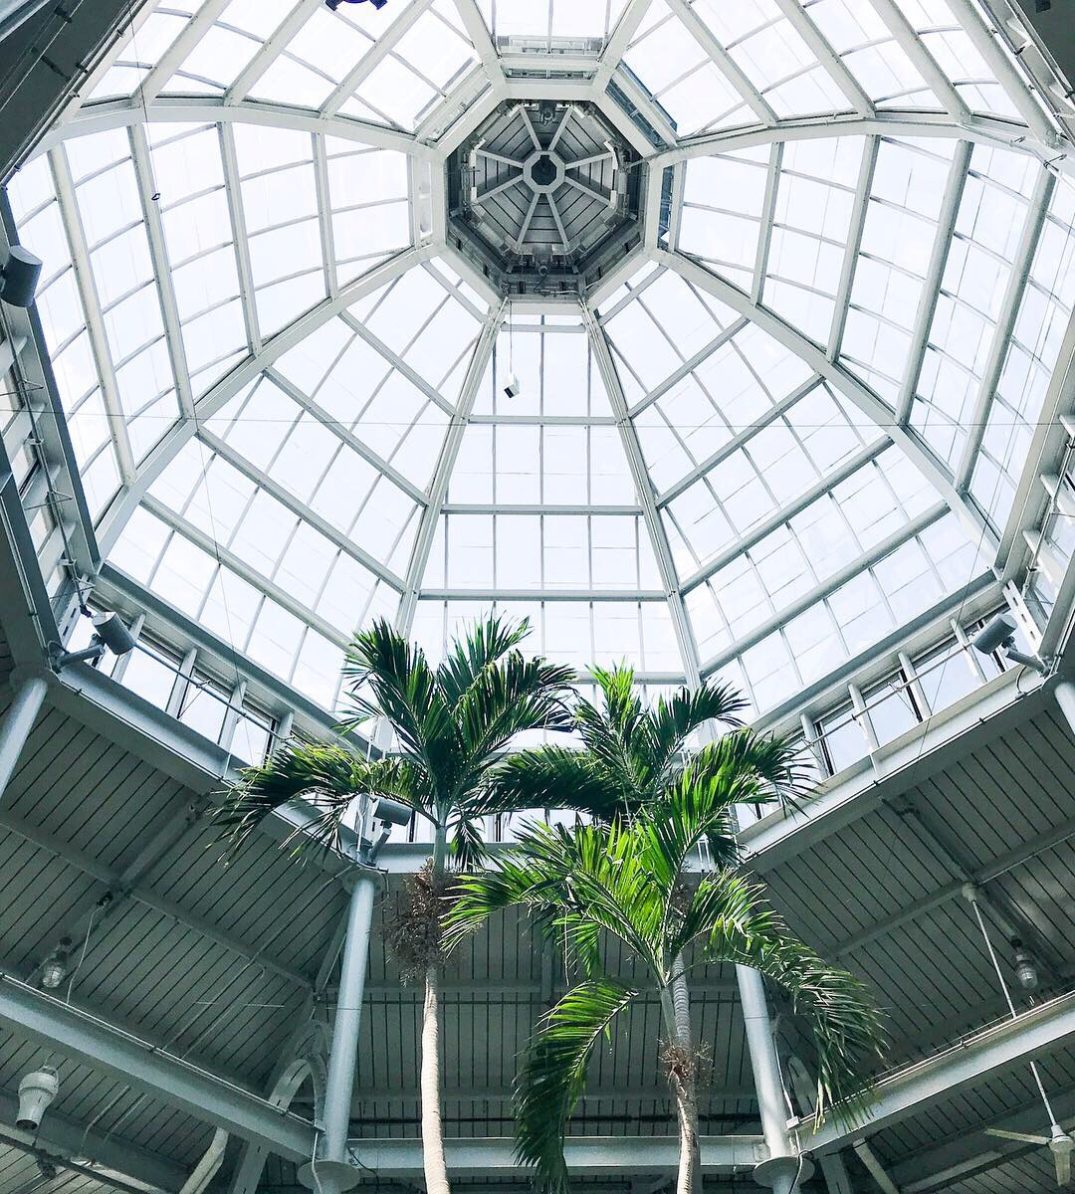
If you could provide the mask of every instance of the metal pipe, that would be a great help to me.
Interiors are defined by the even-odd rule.
[[[15,770],[36,718],[42,707],[48,686],[46,680],[40,676],[31,676],[23,681],[15,690],[12,701],[0,727],[0,796],[1,798]]]
[[[349,1163],[347,1149],[359,1036],[375,895],[378,887],[378,873],[370,867],[358,871],[354,878],[348,912],[347,928],[325,1090],[322,1145],[316,1165],[315,1186],[324,1194],[335,1194],[356,1184],[360,1175]]]
[[[788,1112],[762,977],[759,971],[737,964],[736,971],[746,1036],[760,1112],[762,1130],[770,1159],[762,1165],[769,1171],[765,1174],[755,1173],[758,1180],[780,1194],[792,1194],[797,1189],[799,1173],[798,1155],[788,1131]]]

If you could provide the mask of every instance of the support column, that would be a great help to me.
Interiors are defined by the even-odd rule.
[[[788,1114],[762,977],[758,971],[739,965],[736,970],[746,1035],[758,1101],[763,1134],[770,1158],[755,1168],[754,1175],[759,1184],[770,1187],[777,1194],[795,1194],[802,1171],[802,1164],[790,1136],[787,1125]]]
[[[41,676],[29,676],[15,687],[13,699],[0,726],[0,799],[2,797],[17,765],[36,718],[42,707],[47,690],[47,681]]]
[[[315,1175],[313,1164],[304,1165],[299,1172],[300,1182],[321,1194],[337,1194],[359,1183],[361,1172],[349,1162],[347,1149],[362,1009],[374,904],[379,882],[379,873],[370,867],[356,871],[347,916],[347,927],[325,1091],[321,1136]]]

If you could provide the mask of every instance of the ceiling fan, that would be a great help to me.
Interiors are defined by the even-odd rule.
[[[1055,1166],[1058,1186],[1062,1187],[1070,1183],[1072,1171],[1072,1154],[1075,1149],[1075,1139],[1054,1122],[1051,1126],[1051,1136],[1047,1137],[1016,1132],[998,1128],[985,1128],[986,1134],[999,1138],[1031,1144],[1047,1146],[1052,1154]]]

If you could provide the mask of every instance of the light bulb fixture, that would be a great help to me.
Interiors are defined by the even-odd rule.
[[[101,612],[91,616],[94,633],[89,646],[83,650],[74,652],[64,652],[60,644],[52,644],[52,660],[54,668],[57,672],[70,664],[79,662],[96,663],[108,651],[117,656],[123,656],[131,652],[136,647],[136,640],[119,615],[113,612]]]
[[[23,247],[16,245],[10,248],[6,262],[0,268],[0,300],[11,306],[28,309],[33,304],[42,269],[42,261]]]
[[[1017,650],[1015,646],[1016,623],[1010,615],[1004,612],[1000,612],[990,619],[975,636],[972,642],[973,647],[982,654],[991,655],[1001,652],[1011,661],[1043,674],[1048,670],[1045,664],[1039,659]]]
[[[1014,951],[1014,958],[1013,962],[1016,979],[1023,990],[1029,992],[1035,990],[1039,984],[1039,975],[1033,955],[1027,950],[1019,940],[1013,940],[1011,944]]]
[[[41,986],[50,990],[55,990],[62,984],[69,971],[69,959],[72,943],[70,938],[65,936],[60,941],[57,946],[42,964],[41,977]]]
[[[54,1067],[46,1065],[37,1070],[25,1075],[20,1082],[18,1089],[19,1103],[16,1121],[16,1127],[26,1131],[37,1131],[45,1112],[54,1100],[58,1092],[58,1072]]]
[[[504,388],[504,393],[507,398],[514,399],[520,395],[521,391],[521,384],[515,374],[511,374],[505,383]]]
[[[339,7],[341,3],[355,4],[368,2],[372,4],[375,9],[379,10],[383,8],[388,0],[326,0],[327,7],[332,11],[336,11]]]

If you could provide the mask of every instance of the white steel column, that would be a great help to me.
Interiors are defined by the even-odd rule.
[[[378,873],[369,866],[356,870],[347,916],[347,928],[327,1075],[322,1119],[323,1129],[319,1158],[300,1170],[300,1181],[322,1194],[339,1194],[357,1184],[362,1173],[349,1162],[347,1149],[369,946]]]
[[[744,966],[736,966],[736,972],[740,995],[742,1014],[758,1100],[763,1134],[771,1157],[755,1169],[755,1179],[761,1184],[769,1186],[778,1194],[792,1194],[797,1188],[802,1164],[793,1145],[787,1126],[788,1112],[762,977],[759,972]]]
[[[37,716],[43,704],[47,689],[47,683],[43,676],[29,676],[15,688],[13,700],[0,724],[0,796],[1,798],[13,774]]]

